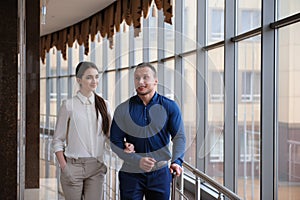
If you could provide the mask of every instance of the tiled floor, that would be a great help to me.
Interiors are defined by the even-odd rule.
[[[57,185],[57,179],[55,178],[41,178],[40,181],[40,187],[41,188],[32,190],[30,189],[26,189],[25,194],[25,200],[64,200],[64,197],[62,196],[58,190]]]
[[[40,189],[26,190],[25,195],[25,200],[64,200],[64,198],[58,190],[57,185],[57,179],[55,178],[41,178],[40,181]],[[300,192],[299,187],[300,186],[293,186],[295,187],[289,186],[280,186],[278,191],[279,195],[278,194],[278,199],[294,200],[299,199]],[[188,193],[185,192],[185,194],[188,198],[189,200],[193,200],[194,198],[192,194]],[[178,194],[176,194],[176,199],[179,199]]]
[[[40,200],[44,199],[47,200],[64,200],[64,199],[58,189],[57,184],[57,179],[55,178],[48,178],[46,179],[40,179]]]

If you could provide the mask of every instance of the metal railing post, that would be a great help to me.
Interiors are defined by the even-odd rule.
[[[241,198],[236,194],[227,188],[220,184],[204,173],[193,167],[189,164],[185,162],[183,162],[183,166],[188,170],[193,173],[196,177],[196,186],[197,190],[195,191],[196,199],[201,199],[200,196],[200,188],[201,182],[200,184],[200,179],[204,181],[211,186],[217,190],[217,191],[230,199],[235,200],[241,200]]]
[[[201,198],[201,187],[200,189],[201,183],[201,179],[200,178],[196,176],[195,185],[195,199],[200,200]]]
[[[182,174],[180,176],[180,191],[183,195],[184,193],[184,180],[183,171]],[[183,196],[181,194],[180,196],[180,200],[183,200]]]
[[[171,200],[175,200],[176,188],[176,179],[177,179],[175,174],[172,174],[172,185],[171,196]]]

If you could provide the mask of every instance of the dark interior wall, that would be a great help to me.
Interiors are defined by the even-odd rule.
[[[0,199],[17,199],[18,197],[18,152],[18,44],[19,29],[18,8],[18,0],[12,0],[8,1],[0,1],[0,82],[0,173],[1,180],[0,195]],[[26,23],[25,27],[26,45],[26,120],[26,135],[25,188],[39,188],[39,99],[40,91],[39,82],[39,22],[39,1],[26,1]]]
[[[17,199],[17,158],[18,154],[17,147],[17,109],[18,93],[17,88],[18,80],[17,59],[18,37],[18,5],[17,0],[12,0],[8,1],[0,1],[0,54],[0,163],[0,174],[1,180],[0,195],[0,199]]]
[[[40,6],[39,1],[26,1],[26,68],[26,142],[25,161],[26,159],[25,168],[25,188],[39,188],[39,157],[39,129],[40,101],[40,59],[39,52],[40,44],[39,46],[40,30]]]

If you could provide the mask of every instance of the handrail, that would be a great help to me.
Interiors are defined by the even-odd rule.
[[[287,140],[287,143],[290,144],[300,145],[300,141],[292,140]]]
[[[227,197],[232,200],[241,200],[241,198],[230,190],[218,183],[210,177],[208,176],[204,173],[191,166],[191,165],[185,162],[183,162],[183,166],[194,174],[195,176],[200,178],[201,179],[202,179],[213,187],[221,193],[225,195]]]

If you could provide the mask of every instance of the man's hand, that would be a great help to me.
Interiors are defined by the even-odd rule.
[[[135,153],[134,146],[133,144],[125,142],[125,147],[124,152],[127,153]]]
[[[146,172],[150,172],[151,170],[154,166],[156,162],[157,161],[153,158],[149,157],[143,157],[142,159],[141,157],[139,164],[140,168],[144,170]]]
[[[181,166],[175,163],[172,163],[170,166],[170,171],[171,175],[174,171],[176,172],[176,176],[180,176],[183,170]]]

